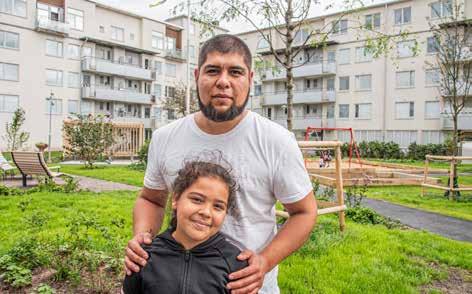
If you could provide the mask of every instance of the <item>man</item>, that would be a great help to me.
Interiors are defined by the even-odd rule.
[[[198,67],[195,71],[200,112],[185,117],[155,131],[149,148],[148,163],[143,188],[134,206],[134,238],[129,241],[126,251],[125,264],[127,274],[139,270],[138,265],[145,266],[147,255],[139,244],[151,242],[151,238],[159,231],[163,219],[168,192],[175,177],[184,159],[208,150],[220,150],[231,164],[240,188],[236,198],[241,215],[237,220],[228,215],[222,230],[248,248],[237,258],[248,261],[249,266],[230,275],[228,286],[232,293],[279,293],[277,282],[277,264],[301,246],[308,237],[316,221],[316,204],[312,191],[312,186],[303,163],[302,155],[292,134],[282,127],[252,112],[245,110],[254,74],[251,69],[252,57],[247,45],[237,37],[230,35],[219,35],[205,42],[201,49]],[[277,232],[275,220],[275,205],[277,199],[281,202],[290,216],[281,230]]]

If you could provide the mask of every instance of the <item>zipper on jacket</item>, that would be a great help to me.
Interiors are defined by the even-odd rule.
[[[183,292],[181,293],[185,294],[187,293],[188,275],[189,267],[190,255],[190,251],[188,250],[185,251],[184,260],[185,260],[184,269],[183,287]]]

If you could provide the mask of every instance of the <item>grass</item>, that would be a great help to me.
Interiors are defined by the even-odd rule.
[[[346,232],[342,234],[338,231],[336,218],[332,216],[324,216],[319,218],[319,224],[304,247],[281,263],[279,271],[279,283],[282,293],[416,293],[419,286],[430,283],[434,279],[445,278],[447,267],[457,267],[472,270],[472,244],[454,241],[424,232],[412,230],[389,230],[382,226],[361,225],[348,221]],[[131,236],[131,210],[136,194],[132,192],[91,193],[87,192],[69,194],[40,192],[29,196],[4,196],[0,204],[0,255],[5,252],[20,238],[29,234],[24,219],[38,213],[46,215],[48,220],[39,232],[34,232],[46,239],[65,233],[67,222],[80,212],[91,218],[96,217],[101,224],[106,225],[123,218],[124,227],[114,229],[111,233],[118,236],[119,245],[123,247]],[[105,251],[109,249],[101,243],[96,241],[96,248]],[[24,213],[20,209],[20,202],[29,202]],[[443,265],[442,269],[434,269],[430,266],[431,262]]]
[[[412,166],[425,168],[424,167],[424,163],[425,164],[424,160],[401,159],[366,159],[366,160],[374,162],[383,163],[397,163],[399,164]],[[430,161],[429,166],[430,168],[445,169],[449,169],[450,165],[448,162]],[[458,172],[463,172],[472,173],[472,164],[459,164],[458,167]]]
[[[421,187],[417,186],[385,186],[383,187],[368,187],[367,196],[371,198],[380,199],[406,206],[420,209],[471,221],[472,221],[472,199],[471,192],[464,192],[460,201],[451,201],[443,196],[444,191],[435,189],[428,188],[424,197],[421,196]]]
[[[77,175],[85,176],[99,179],[117,182],[131,185],[141,187],[143,186],[144,171],[140,171],[131,169],[126,166],[106,165],[107,166],[99,165],[92,169],[85,168],[83,165],[61,165],[61,172]]]
[[[63,152],[61,151],[52,151],[51,154],[51,160],[53,164],[58,163],[62,161],[63,159]],[[11,161],[11,153],[9,152],[2,152],[3,156],[9,161]],[[44,157],[46,161],[48,158],[48,153],[47,151],[44,153]]]

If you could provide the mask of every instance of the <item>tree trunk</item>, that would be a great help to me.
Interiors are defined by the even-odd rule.
[[[287,83],[287,129],[292,132],[293,128],[293,88],[292,55],[293,30],[292,23],[293,12],[292,9],[292,0],[287,0],[287,9],[285,17],[286,25],[286,29],[287,45],[285,51],[285,64]]]

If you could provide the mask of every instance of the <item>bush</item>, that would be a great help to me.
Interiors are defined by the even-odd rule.
[[[138,152],[138,156],[140,163],[145,163],[143,164],[147,165],[148,157],[148,151],[150,143],[150,140],[146,140],[143,145]]]
[[[346,217],[357,223],[364,224],[379,225],[383,225],[390,229],[397,228],[402,226],[400,222],[384,217],[380,215],[372,209],[364,207],[357,207],[353,208],[346,209]]]

